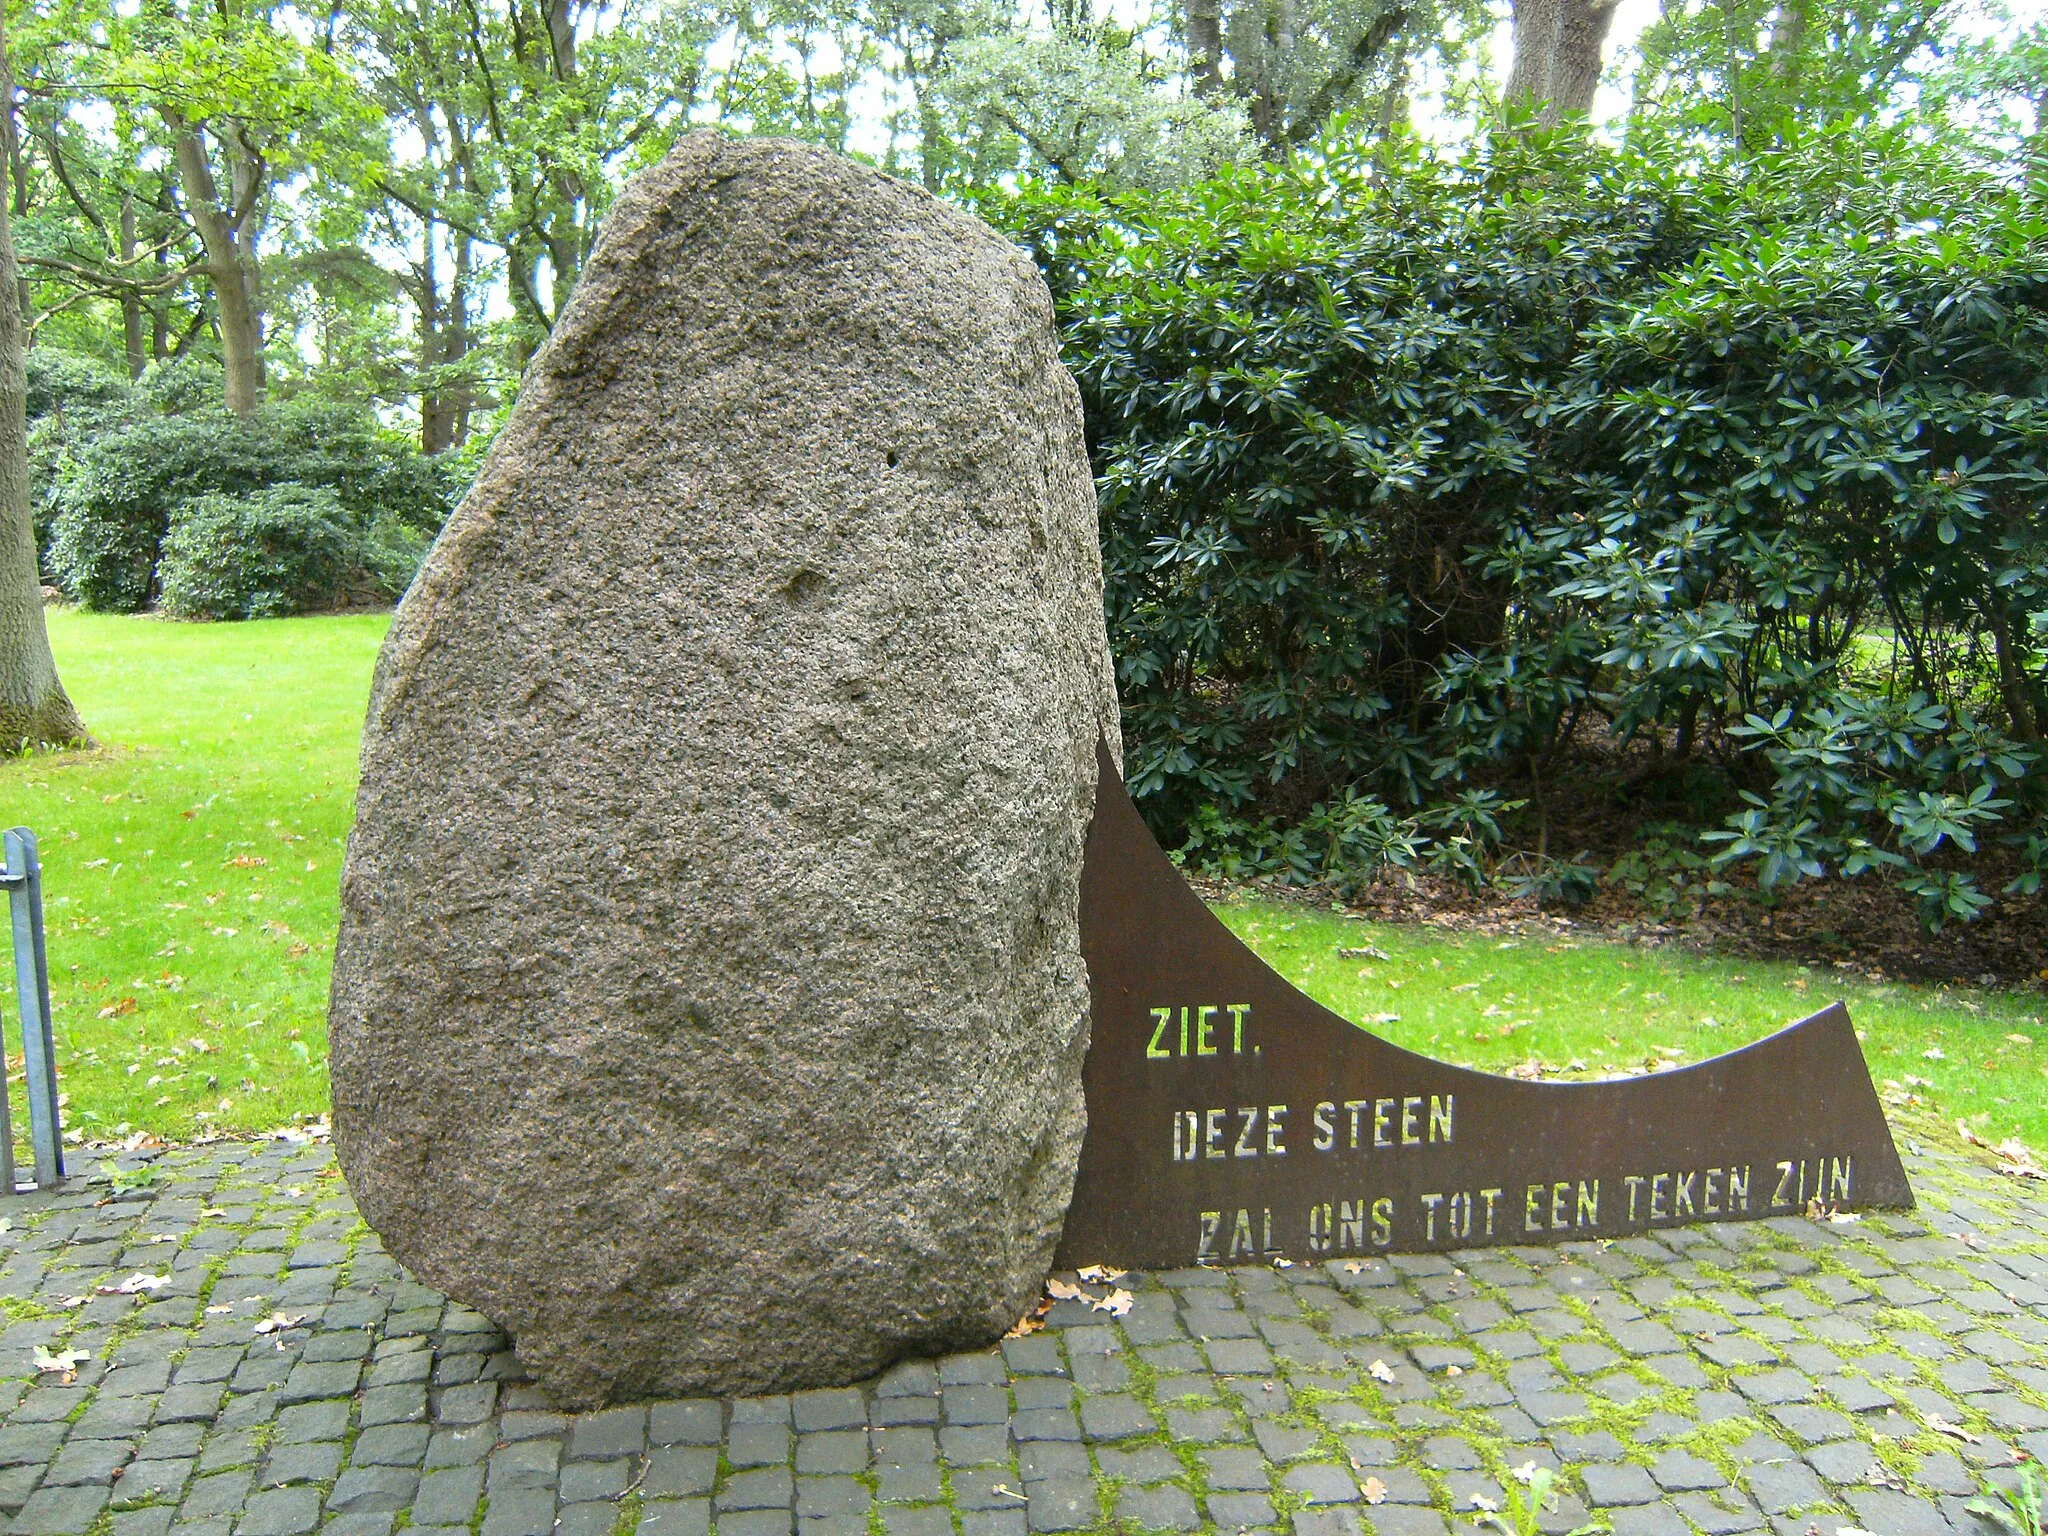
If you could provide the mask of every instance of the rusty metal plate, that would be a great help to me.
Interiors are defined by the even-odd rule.
[[[1577,1084],[1525,1082],[1443,1064],[1375,1037],[1305,997],[1264,964],[1203,905],[1148,833],[1105,750],[1082,882],[1081,926],[1093,997],[1093,1036],[1084,1071],[1089,1125],[1058,1263],[1155,1268],[1201,1263],[1318,1261],[1355,1255],[1608,1238],[1679,1223],[1804,1215],[1815,1201],[1830,1209],[1912,1206],[1913,1197],[1845,1009],[1838,1003],[1757,1043],[1688,1067],[1622,1080]]]

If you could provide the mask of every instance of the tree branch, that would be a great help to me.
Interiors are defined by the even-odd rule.
[[[90,222],[105,242],[110,238],[104,223],[83,197],[73,182],[65,163],[60,147],[54,135],[43,129],[30,129],[31,136],[41,140],[45,146],[50,167],[57,180],[85,218]]]
[[[1300,143],[1317,131],[1338,103],[1379,56],[1396,33],[1410,21],[1410,11],[1398,5],[1382,13],[1354,42],[1346,56],[1345,63],[1328,77],[1312,96],[1298,117],[1288,125],[1285,136],[1289,144]]]

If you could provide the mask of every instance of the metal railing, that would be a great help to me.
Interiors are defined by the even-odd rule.
[[[36,1188],[51,1188],[64,1178],[61,1127],[54,1054],[39,861],[35,836],[27,827],[16,827],[3,834],[4,864],[0,864],[0,888],[8,893],[17,994]],[[0,1195],[17,1193],[11,1112],[4,1086],[0,1084]],[[0,1046],[5,1042],[4,1027],[0,1027]]]

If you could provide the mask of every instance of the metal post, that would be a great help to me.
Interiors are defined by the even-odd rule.
[[[37,1186],[46,1188],[55,1186],[64,1176],[60,1122],[51,1019],[39,863],[35,836],[27,827],[15,827],[4,834],[5,884],[9,890],[19,1010]]]
[[[6,1052],[5,1047],[4,1011],[0,1011],[0,1194],[11,1195],[17,1193],[10,1098],[5,1081]],[[0,863],[0,888],[12,889],[11,871]]]

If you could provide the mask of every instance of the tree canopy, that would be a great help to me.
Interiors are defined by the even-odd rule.
[[[1421,105],[1438,145],[1575,121],[1593,105],[1611,0],[1516,0],[1511,57],[1491,57],[1497,9],[1478,0],[1164,0],[1148,15],[1088,0],[619,0],[348,0],[320,9],[281,0],[21,0],[12,11],[18,82],[8,102],[9,180],[29,341],[97,360],[130,378],[186,359],[218,372],[220,403],[242,417],[282,394],[367,402],[411,427],[428,453],[456,447],[506,399],[573,287],[609,201],[624,178],[693,125],[814,139],[953,196],[1004,196],[1038,185],[1166,191],[1230,168],[1317,154],[1327,140],[1405,155]],[[1634,103],[1610,134],[1737,165],[1841,130],[1899,129],[1966,162],[2015,175],[2037,144],[2048,66],[2042,31],[1939,0],[1674,0],[1607,75]]]

